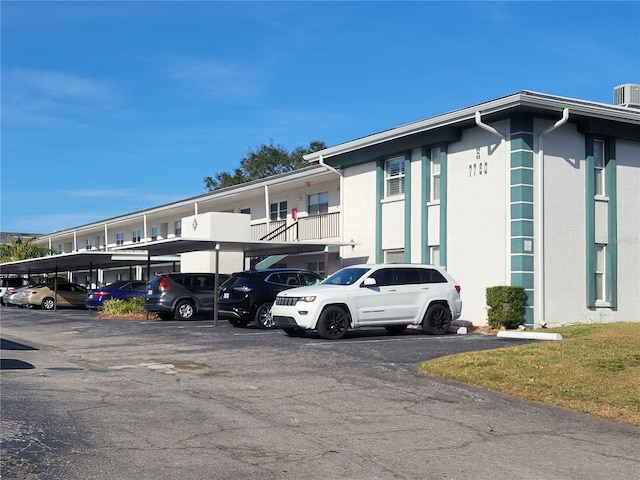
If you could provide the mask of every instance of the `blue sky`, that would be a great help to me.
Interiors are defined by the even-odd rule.
[[[49,233],[204,193],[203,177],[234,168],[248,151],[270,141],[291,149],[319,139],[330,146],[525,89],[610,104],[615,85],[640,82],[640,2],[218,2],[206,1],[34,2],[1,1],[1,231],[10,232]]]

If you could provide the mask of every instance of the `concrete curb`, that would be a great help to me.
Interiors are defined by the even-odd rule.
[[[499,331],[496,336],[500,338],[524,339],[547,340],[562,340],[562,335],[555,333],[532,332],[526,331]]]

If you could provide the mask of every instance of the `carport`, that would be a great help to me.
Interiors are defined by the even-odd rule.
[[[90,251],[86,252],[75,252],[3,263],[0,264],[0,274],[16,274],[29,276],[39,274],[54,274],[54,292],[57,298],[57,278],[59,272],[75,272],[88,269],[91,279],[94,271],[103,268],[132,267],[144,264],[148,265],[166,263],[176,263],[180,261],[180,257],[176,255],[152,255],[140,252],[124,251],[109,252],[103,251]]]
[[[347,246],[355,246],[354,242],[343,243],[339,242],[279,242],[268,240],[242,241],[196,239],[180,237],[147,242],[121,247],[129,251],[136,250],[145,251],[149,259],[191,252],[206,251],[215,251],[215,275],[214,292],[218,292],[219,284],[219,256],[222,251],[235,252],[242,252],[245,258],[250,257],[265,257],[275,255],[286,255],[325,252],[325,264],[328,264],[328,255],[340,247]],[[214,295],[214,324],[218,322],[217,295]]]
[[[245,257],[266,257],[274,255],[286,255],[325,252],[325,264],[328,264],[328,255],[340,247],[356,245],[352,242],[345,243],[337,242],[279,242],[266,240],[240,241],[197,239],[179,237],[174,238],[140,243],[114,248],[109,252],[101,251],[75,252],[4,263],[0,264],[0,274],[47,274],[54,273],[54,290],[57,296],[57,272],[71,272],[88,269],[91,273],[95,269],[115,267],[130,267],[146,264],[148,277],[152,265],[156,264],[181,261],[179,254],[202,251],[215,251],[215,276],[214,293],[219,288],[219,256],[221,251],[242,252]],[[214,294],[214,324],[218,321],[217,298]]]

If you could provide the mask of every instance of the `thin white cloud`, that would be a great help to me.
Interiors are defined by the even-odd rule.
[[[208,97],[216,99],[241,99],[256,96],[264,90],[265,80],[264,75],[259,69],[239,64],[229,63],[213,60],[203,60],[182,58],[172,60],[169,65],[169,77],[178,83],[189,92],[206,95]]]
[[[120,95],[117,88],[110,82],[71,74],[59,71],[4,67],[2,72],[3,92],[3,121],[9,123],[38,123],[60,121],[81,123],[90,117],[113,111],[115,106],[120,103]]]
[[[139,191],[132,189],[91,189],[89,190],[71,190],[67,192],[70,196],[79,197],[89,197],[112,198],[117,198],[139,196]]]

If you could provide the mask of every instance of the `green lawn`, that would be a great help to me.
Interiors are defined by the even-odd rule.
[[[542,341],[530,344],[493,350],[460,354],[424,362],[420,368],[424,373],[473,385],[523,398],[573,410],[640,427],[640,322],[590,325],[578,325],[544,330],[544,332],[561,333],[562,341]]]

